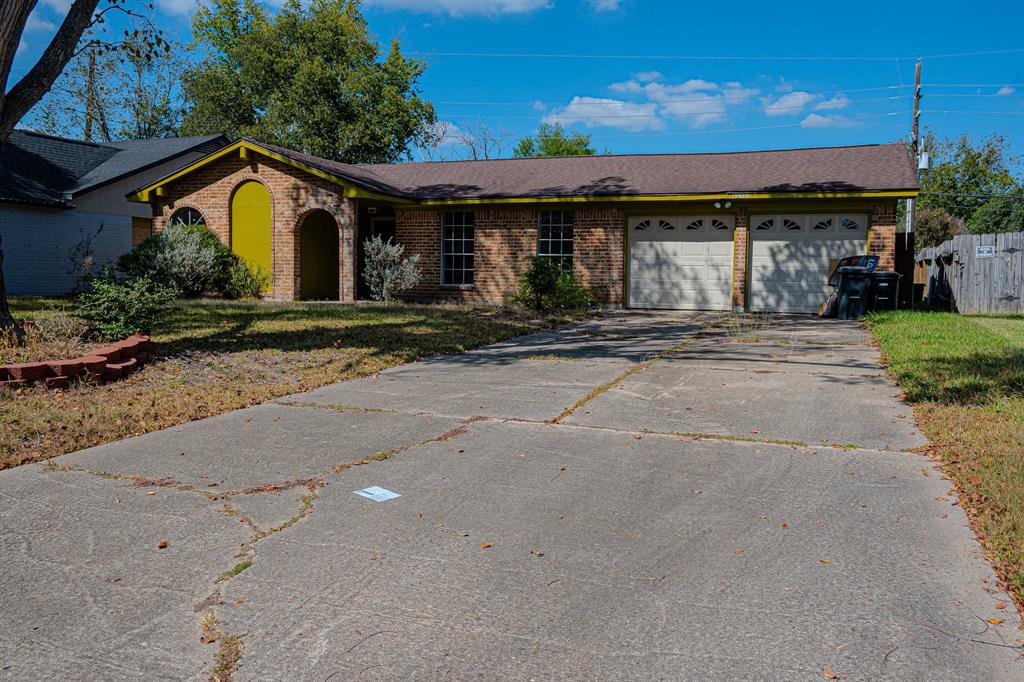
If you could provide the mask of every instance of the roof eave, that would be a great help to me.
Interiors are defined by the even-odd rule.
[[[419,199],[417,203],[423,206],[525,203],[592,203],[645,202],[690,202],[726,200],[820,199],[883,198],[890,199],[913,198],[919,195],[919,188],[847,191],[787,192],[754,192],[738,191],[714,193],[679,194],[607,195],[515,196],[500,196],[449,198],[436,197]]]

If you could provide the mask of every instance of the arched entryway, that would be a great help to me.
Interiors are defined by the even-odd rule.
[[[314,300],[339,300],[339,229],[334,219],[327,211],[317,210],[306,216],[301,224],[299,232],[300,254],[299,272],[300,282],[299,291],[301,299]]]
[[[245,260],[251,266],[257,268],[269,278],[272,274],[271,205],[270,193],[262,183],[255,181],[246,181],[239,185],[232,196],[231,207],[231,248],[234,253]]]

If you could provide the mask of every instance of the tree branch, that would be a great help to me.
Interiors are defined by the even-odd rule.
[[[6,140],[16,125],[51,87],[75,52],[83,32],[91,24],[95,10],[100,0],[75,0],[56,34],[36,64],[4,95],[0,95],[0,143]]]

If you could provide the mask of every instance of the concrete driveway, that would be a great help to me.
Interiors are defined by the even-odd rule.
[[[234,679],[824,679],[1022,679],[1019,621],[984,557],[947,482],[926,458],[909,451],[924,442],[863,332],[852,324],[785,316],[719,329],[710,316],[622,313],[566,330],[536,334],[455,357],[440,357],[225,415],[0,473],[0,675],[16,679],[207,679],[218,661],[235,664]],[[401,495],[380,503],[353,492],[376,485]]]

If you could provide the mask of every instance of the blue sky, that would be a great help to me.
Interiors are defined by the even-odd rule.
[[[1024,3],[978,1],[913,3],[863,1],[858,3],[776,2],[768,12],[764,3],[654,2],[639,0],[367,0],[364,9],[371,29],[382,42],[399,35],[404,50],[426,59],[430,65],[422,82],[424,96],[434,102],[440,119],[462,128],[479,122],[508,132],[513,140],[534,130],[542,120],[592,133],[594,143],[618,153],[714,151],[887,142],[908,136],[915,56],[923,56],[924,123],[947,135],[1004,133],[1020,155],[1024,149]],[[23,72],[44,47],[69,0],[39,0],[11,79]],[[155,0],[161,24],[173,38],[186,39],[193,0]],[[982,52],[971,56],[942,55]]]

